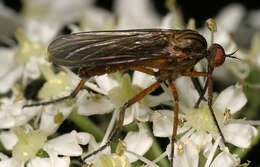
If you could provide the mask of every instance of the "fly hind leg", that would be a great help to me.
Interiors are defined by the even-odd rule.
[[[84,85],[86,81],[86,79],[81,79],[80,83],[77,86],[74,90],[70,95],[66,96],[53,100],[42,102],[31,104],[27,104],[23,106],[23,108],[37,106],[43,105],[47,105],[60,102],[65,100],[67,99],[71,99],[75,97],[78,93],[80,90]]]
[[[77,86],[70,94],[70,95],[59,98],[53,100],[42,102],[31,104],[27,104],[23,106],[23,108],[37,106],[43,105],[47,105],[60,102],[65,100],[74,98],[79,92],[84,85],[88,78],[89,78],[94,75],[89,75],[88,71],[89,70],[85,68],[81,68],[79,72],[79,76],[82,78],[78,85]]]

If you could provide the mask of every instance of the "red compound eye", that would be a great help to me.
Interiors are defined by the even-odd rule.
[[[225,52],[222,46],[218,44],[213,44],[213,47],[215,47],[215,56],[213,62],[212,60],[212,65],[213,67],[217,67],[223,64],[225,60],[226,56]]]

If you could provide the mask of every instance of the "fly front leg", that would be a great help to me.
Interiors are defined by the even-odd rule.
[[[122,128],[124,120],[125,113],[126,109],[132,105],[133,104],[139,101],[143,98],[148,94],[152,92],[157,88],[158,88],[163,80],[157,80],[156,82],[147,88],[142,91],[131,99],[126,103],[125,103],[120,111],[119,115],[119,119],[116,127],[112,132],[107,142],[97,150],[96,150],[85,157],[84,156],[84,160],[99,152],[103,150],[112,143],[113,140],[115,139]]]
[[[197,72],[193,71],[191,72],[185,72],[181,74],[184,76],[197,77],[204,76],[202,77],[206,77],[208,76],[208,72]],[[198,108],[200,103],[204,98],[204,96],[206,92],[208,85],[208,77],[205,84],[205,85],[200,93],[200,97],[199,98],[195,104],[195,106],[193,107]]]
[[[194,77],[203,76],[207,76],[206,84],[205,85],[203,89],[203,91],[200,97],[195,105],[195,108],[198,108],[199,106],[199,104],[203,98],[206,91],[208,88],[208,106],[210,110],[211,115],[219,133],[224,143],[226,143],[224,136],[219,125],[215,115],[214,111],[212,107],[213,93],[213,88],[212,73],[214,69],[214,68],[209,66],[208,69],[209,72],[184,72],[183,75],[186,76]]]
[[[137,67],[133,68],[134,70],[142,72],[150,75],[155,76],[156,75],[156,71],[155,73],[152,69],[149,69],[141,67]]]
[[[209,73],[208,78],[208,106],[210,110],[211,115],[217,127],[217,129],[222,139],[224,144],[226,143],[225,138],[223,134],[216,118],[214,111],[212,107],[213,93],[213,84],[212,77],[212,73],[213,72]]]

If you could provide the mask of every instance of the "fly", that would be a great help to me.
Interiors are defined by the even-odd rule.
[[[34,104],[24,105],[26,107],[51,104],[75,97],[88,79],[91,77],[126,70],[137,70],[153,76],[158,80],[155,83],[148,87],[132,98],[122,106],[117,126],[112,132],[108,142],[99,149],[88,155],[87,158],[102,150],[109,145],[116,137],[122,128],[126,109],[160,86],[162,82],[166,81],[173,95],[175,103],[174,106],[174,117],[173,130],[171,140],[171,154],[170,158],[171,166],[173,165],[174,145],[176,138],[178,123],[179,102],[178,93],[176,88],[174,82],[179,75],[191,77],[198,77],[202,76],[207,77],[207,81],[200,95],[200,98],[194,107],[198,107],[200,102],[204,97],[205,92],[208,88],[208,105],[215,123],[223,141],[225,140],[217,121],[212,108],[212,75],[214,68],[222,65],[227,57],[236,58],[232,56],[235,52],[226,55],[222,46],[218,44],[214,43],[208,48],[206,39],[196,31],[192,30],[154,29],[135,29],[132,30],[98,31],[82,32],[61,36],[51,42],[48,48],[48,52],[53,63],[61,66],[76,67],[80,68],[79,74],[81,81],[71,94],[67,96],[51,101]],[[197,72],[193,70],[194,66],[203,58],[208,59],[208,68],[207,72]],[[158,69],[156,72],[152,69]]]

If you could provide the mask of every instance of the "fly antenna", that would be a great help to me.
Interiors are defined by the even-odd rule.
[[[239,60],[241,61],[242,60],[237,57],[231,55],[233,55],[240,49],[238,49],[236,50],[235,51],[231,53],[226,55],[226,57],[227,57]]]

